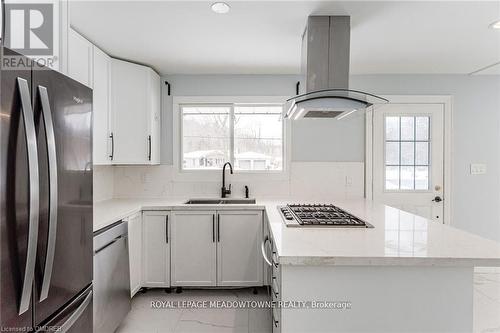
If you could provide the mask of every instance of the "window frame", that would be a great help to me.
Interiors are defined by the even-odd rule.
[[[183,120],[182,107],[187,106],[197,106],[201,105],[222,106],[230,106],[230,122],[229,126],[230,134],[230,161],[233,165],[234,173],[232,176],[233,179],[244,181],[262,178],[268,180],[273,179],[280,180],[289,178],[290,158],[291,128],[289,119],[283,119],[282,124],[282,157],[283,159],[282,170],[236,170],[234,163],[234,112],[235,106],[274,105],[272,106],[280,105],[284,107],[284,103],[288,97],[284,96],[177,96],[172,99],[173,109],[173,178],[177,180],[184,180],[211,181],[218,180],[221,176],[221,170],[183,169]]]

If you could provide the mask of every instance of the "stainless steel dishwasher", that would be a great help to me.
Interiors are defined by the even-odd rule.
[[[131,308],[130,291],[130,279],[128,245],[127,239],[128,235],[126,222],[120,221],[104,229],[94,233],[94,297],[93,308],[94,318],[93,331],[101,333],[113,333],[123,320]]]

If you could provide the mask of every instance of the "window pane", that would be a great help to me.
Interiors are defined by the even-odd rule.
[[[412,142],[401,142],[401,165],[414,165],[414,143]]]
[[[399,160],[399,143],[397,142],[386,142],[386,165],[399,165],[400,161]]]
[[[223,164],[230,159],[230,128],[229,124],[230,118],[230,106],[182,106],[182,119],[183,169],[218,169],[222,168]]]
[[[429,163],[428,159],[429,149],[429,143],[427,142],[417,142],[415,143],[416,147],[416,164],[419,165],[428,165]]]
[[[416,140],[425,140],[425,141],[429,139],[429,117],[416,117]]]
[[[386,166],[385,171],[385,188],[389,190],[395,190],[399,189],[399,168],[397,165],[396,167],[392,166]]]
[[[428,190],[429,188],[429,167],[425,166],[424,167],[420,166],[421,167],[416,167],[415,174],[415,189],[420,190]]]
[[[283,170],[283,148],[282,143],[283,139],[282,106],[235,106],[234,133],[234,150],[235,168],[245,170]]]
[[[414,117],[401,117],[401,140],[414,140]]]
[[[400,189],[403,190],[413,190],[414,188],[414,167],[412,166],[402,166],[401,169],[401,184]]]
[[[387,117],[386,116],[385,121],[386,140],[399,140],[399,117]]]

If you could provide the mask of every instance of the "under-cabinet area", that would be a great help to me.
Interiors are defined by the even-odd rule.
[[[147,210],[135,214],[127,218],[129,234],[128,242],[130,255],[130,289],[132,297],[142,288],[201,287],[255,287],[264,285],[264,263],[261,251],[261,246],[263,239],[263,215],[262,210],[175,210],[171,211]]]

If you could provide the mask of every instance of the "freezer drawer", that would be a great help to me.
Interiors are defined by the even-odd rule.
[[[58,312],[55,315],[52,319],[36,328],[41,332],[79,333],[87,333],[92,332],[92,323],[93,319],[92,306],[93,293],[92,289],[92,285],[90,285],[72,301]]]
[[[112,333],[120,324],[131,308],[130,291],[130,281],[129,260],[127,240],[127,222],[122,222],[99,234],[94,237],[94,288],[95,292],[93,309],[94,313],[94,332],[105,333]]]

